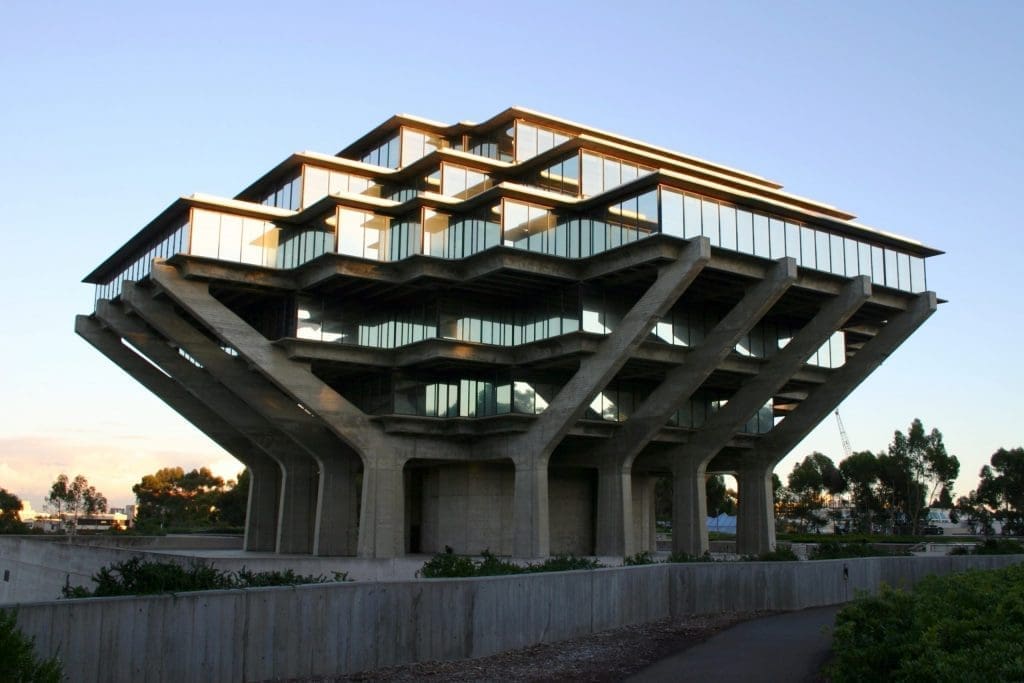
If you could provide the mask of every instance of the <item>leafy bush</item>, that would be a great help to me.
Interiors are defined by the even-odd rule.
[[[799,559],[790,547],[780,547],[774,550],[766,552],[756,556],[747,556],[742,559],[749,561],[798,561]]]
[[[692,555],[682,552],[673,551],[664,562],[669,563],[678,563],[701,562],[713,562],[715,561],[707,550],[703,555]]]
[[[476,576],[486,576],[565,571],[601,568],[602,564],[589,558],[566,555],[559,555],[548,559],[540,563],[533,563],[521,566],[497,557],[487,549],[481,551],[481,559],[475,561],[468,557],[455,554],[452,548],[446,546],[444,552],[435,555],[423,565],[416,575],[426,578],[460,578]]]
[[[810,551],[809,559],[813,560],[824,559],[839,559],[855,557],[887,556],[900,555],[909,555],[908,552],[885,548],[880,548],[866,542],[848,543],[841,543],[833,541],[826,541]]]
[[[1024,565],[1015,565],[998,571],[970,572],[943,577],[926,577],[911,594],[886,588],[876,597],[862,596],[842,610],[837,617],[833,646],[835,657],[828,673],[835,682],[874,680],[907,681],[1024,680],[1024,655],[1021,645],[1024,640]]]
[[[596,560],[585,557],[579,557],[572,555],[557,555],[546,560],[539,564],[527,564],[526,571],[532,573],[583,570],[588,570],[600,568],[604,565]]]
[[[972,554],[981,555],[1024,554],[1024,546],[1020,543],[1016,541],[1008,539],[987,539],[975,547]]]
[[[454,554],[452,548],[446,546],[445,552],[436,554],[424,564],[417,574],[426,578],[453,578],[470,577],[476,575],[476,566],[470,558]]]
[[[57,658],[43,659],[37,657],[34,651],[34,638],[26,638],[17,627],[14,611],[0,610],[0,680],[6,681],[32,683],[57,683],[63,679],[63,666]]]
[[[90,590],[82,586],[65,586],[62,592],[64,598],[76,598],[127,595],[141,595],[208,590],[308,584],[347,580],[347,573],[335,571],[333,580],[320,575],[300,575],[291,570],[281,571],[253,572],[243,568],[236,572],[221,570],[201,562],[194,562],[187,566],[168,562],[146,561],[139,558],[131,559],[102,568],[93,578],[97,588]]]
[[[630,556],[623,557],[623,566],[637,566],[654,564],[655,562],[649,551],[642,551]]]

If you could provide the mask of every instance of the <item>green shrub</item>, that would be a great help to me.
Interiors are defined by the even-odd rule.
[[[63,679],[63,666],[57,658],[43,659],[36,656],[34,649],[34,638],[26,638],[17,627],[15,612],[6,610],[0,610],[0,680],[21,683],[57,683]]]
[[[655,562],[649,551],[642,551],[630,556],[623,557],[623,566],[637,566],[654,564]]]
[[[715,561],[707,550],[703,555],[692,555],[682,552],[673,551],[664,562],[669,563],[678,563],[701,562],[713,562]]]
[[[559,555],[548,559],[540,563],[529,564],[522,566],[498,558],[487,549],[481,552],[481,559],[476,561],[468,557],[455,554],[451,547],[446,546],[444,552],[435,555],[423,565],[416,575],[426,578],[455,578],[549,572],[599,568],[604,565],[592,559],[570,555]]]
[[[596,560],[585,557],[579,557],[572,555],[557,555],[537,564],[531,564],[526,567],[527,572],[535,573],[580,570],[589,570],[604,567],[601,563]]]
[[[774,550],[766,552],[756,556],[747,556],[742,559],[748,561],[798,561],[799,559],[790,547],[780,547]]]
[[[852,543],[841,543],[834,541],[825,541],[810,551],[809,559],[815,560],[822,559],[838,559],[858,557],[909,555],[907,551],[898,551],[888,548],[880,548],[864,541]]]
[[[834,660],[828,672],[834,682],[873,680],[907,681],[1024,680],[1024,566],[1016,565],[1001,570],[981,572],[976,571],[942,577],[931,576],[921,581],[911,594],[886,588],[876,597],[860,597],[841,611],[837,617],[833,641]]]
[[[291,570],[281,571],[251,572],[244,567],[237,572],[221,570],[201,562],[194,562],[186,566],[168,562],[146,561],[136,557],[101,569],[93,578],[97,588],[90,590],[82,586],[65,586],[62,592],[64,598],[100,597],[126,595],[141,595],[208,590],[308,584],[348,580],[345,572],[335,572],[332,580],[322,576],[300,575]]]
[[[1024,547],[1018,541],[1007,539],[987,539],[974,548],[972,554],[981,555],[1024,554]]]
[[[452,548],[446,546],[445,552],[436,554],[424,564],[417,574],[425,578],[453,578],[470,577],[476,575],[476,566],[470,558],[454,554]]]

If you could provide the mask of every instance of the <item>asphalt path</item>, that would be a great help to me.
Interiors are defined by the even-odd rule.
[[[791,612],[756,619],[739,624],[719,633],[702,643],[653,664],[631,677],[627,681],[645,683],[667,681],[714,681],[718,683],[762,681],[778,681],[801,682],[819,680],[818,672],[829,657],[832,639],[831,630],[840,605]]]

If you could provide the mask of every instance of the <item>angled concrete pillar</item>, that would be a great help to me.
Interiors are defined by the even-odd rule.
[[[234,350],[280,390],[320,417],[339,438],[361,455],[385,445],[380,428],[355,406],[310,372],[308,367],[289,359],[286,353],[277,347],[227,307],[210,295],[207,283],[185,279],[175,268],[158,262],[153,265],[151,278],[173,301],[199,320],[216,320],[216,330],[210,331]]]
[[[696,278],[710,259],[710,248],[708,238],[701,237],[693,240],[676,261],[661,266],[654,282],[624,317],[616,329],[603,340],[594,354],[582,360],[577,371],[522,438],[529,451],[541,457],[548,457],[572,427],[583,415],[594,396],[608,384],[649,334],[654,325],[675,303],[679,297]]]
[[[671,369],[655,389],[620,427],[614,436],[598,448],[594,457],[616,454],[630,463],[661,430],[672,416],[693,394],[733,350],[742,337],[761,319],[789,288],[797,277],[796,259],[786,258],[778,261],[765,278],[749,288],[743,297],[706,336],[702,343],[689,352],[684,363]]]
[[[671,461],[673,478],[672,533],[672,544],[673,552],[693,556],[701,556],[709,550],[707,526],[706,481],[706,463],[700,458],[677,456]]]
[[[633,306],[614,331],[603,340],[594,354],[582,360],[577,371],[555,397],[526,433],[516,439],[516,473],[514,553],[517,557],[546,557],[549,553],[548,504],[547,499],[547,467],[550,456],[571,428],[582,416],[595,395],[608,384],[650,332],[657,320],[664,315],[699,274],[710,259],[710,242],[702,237],[693,240],[684,250],[677,260],[661,266],[654,282]],[[614,532],[622,539],[633,531]],[[611,540],[613,546],[620,547],[624,540]],[[601,547],[611,536],[605,534]],[[624,515],[632,525],[631,515]],[[621,502],[611,503],[621,508]]]
[[[707,424],[694,435],[693,439],[678,451],[689,457],[699,458],[706,464],[761,407],[803,366],[810,355],[815,351],[856,312],[871,295],[871,285],[868,277],[860,276],[849,281],[837,296],[823,306],[786,346],[763,364],[756,375],[745,382],[729,399],[726,405],[709,417]]]
[[[760,437],[755,447],[755,453],[758,457],[776,463],[784,457],[823,419],[832,413],[845,398],[938,309],[935,292],[926,292],[919,295],[906,310],[896,314],[842,366],[832,371],[828,381],[812,390],[805,399],[768,433]]]
[[[405,535],[404,490],[403,463],[392,457],[375,457],[370,465],[365,465],[363,471],[362,496],[358,543],[358,556],[371,558],[387,558],[401,556],[405,551]]]
[[[99,301],[96,308],[96,315],[115,332],[125,339],[211,410],[221,416],[239,432],[248,438],[278,465],[278,476],[272,481],[268,479],[269,469],[263,468],[261,474],[264,481],[258,484],[263,492],[273,492],[274,523],[279,535],[271,549],[287,553],[308,553],[314,550],[313,536],[316,494],[310,498],[310,486],[316,483],[316,469],[306,456],[299,454],[301,447],[277,431],[270,422],[252,410],[247,404],[221,384],[209,373],[188,361],[137,317],[128,315],[110,301]],[[250,493],[250,508],[261,512],[267,503],[254,500]],[[285,480],[282,486],[282,471]]]
[[[282,488],[283,506],[295,507],[282,512],[282,518],[289,520],[287,525],[279,525],[279,552],[311,552],[315,554],[335,555],[352,549],[338,540],[352,534],[357,522],[351,513],[351,502],[335,496],[318,497],[317,471],[331,479],[335,469],[342,469],[341,477],[347,476],[348,461],[354,456],[349,448],[315,419],[258,374],[251,372],[238,358],[228,355],[219,346],[177,314],[168,302],[155,300],[150,293],[126,282],[122,296],[132,310],[163,336],[194,358],[211,376],[297,446],[291,454],[274,451],[286,472]],[[282,538],[308,526],[316,530],[311,533],[286,540]],[[312,494],[299,499],[293,498],[311,490]],[[308,516],[308,523],[297,521],[300,516]],[[288,469],[293,470],[289,480]]]
[[[274,551],[277,543],[278,506],[281,475],[281,469],[266,456],[260,454],[260,448],[250,439],[200,401],[172,378],[156,369],[152,363],[122,343],[121,336],[104,327],[98,319],[77,315],[75,329],[78,334],[225,450],[249,468],[252,477],[245,535],[244,548],[251,551]],[[262,503],[253,507],[253,489],[260,489]]]
[[[671,417],[693,394],[729,354],[742,337],[761,319],[789,288],[797,277],[796,259],[784,258],[777,262],[765,278],[749,288],[743,297],[713,329],[697,347],[690,351],[684,363],[670,370],[663,380],[609,440],[597,447],[593,458],[601,463],[606,459],[616,460],[628,467],[665,425]],[[608,550],[607,554],[630,554],[626,549],[633,548],[627,531],[624,535],[619,529],[633,529],[632,508],[628,505],[622,507],[623,520],[611,516],[609,506],[601,500],[603,495],[617,495],[605,486],[599,489],[597,535],[600,548]],[[609,483],[602,474],[602,485]]]
[[[743,555],[758,555],[774,550],[776,545],[772,480],[774,464],[759,459],[743,458],[736,474],[738,487],[737,542],[737,553]]]
[[[623,464],[617,457],[605,457],[600,462],[598,469],[598,481],[596,535],[596,554],[602,556],[627,556],[637,553],[640,539],[636,538],[633,515],[633,486],[631,466]]]

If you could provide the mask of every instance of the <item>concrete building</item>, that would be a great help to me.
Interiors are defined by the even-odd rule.
[[[937,299],[926,287],[925,258],[941,253],[915,241],[860,225],[845,211],[787,193],[774,181],[515,106],[482,123],[443,124],[401,114],[389,119],[334,156],[305,152],[291,155],[231,200],[199,194],[178,199],[84,279],[96,286],[95,312],[77,318],[75,331],[252,470],[246,549],[386,558],[451,548],[533,558],[555,553],[622,555],[654,548],[654,488],[658,476],[672,477],[674,549],[699,555],[707,548],[704,479],[710,473],[734,473],[739,489],[738,550],[750,554],[774,547],[771,475],[774,465],[936,310]]]

